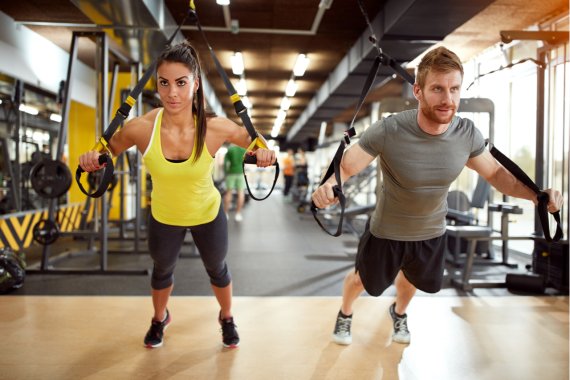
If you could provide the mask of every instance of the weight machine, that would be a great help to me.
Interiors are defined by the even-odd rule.
[[[148,275],[150,270],[109,270],[108,265],[108,218],[109,204],[105,197],[93,200],[94,204],[93,230],[81,230],[64,234],[89,238],[88,250],[82,252],[70,253],[56,259],[59,260],[77,255],[99,253],[99,267],[95,269],[53,269],[54,260],[50,260],[50,244],[44,244],[40,269],[28,269],[27,273],[54,274],[98,274],[133,275]],[[110,104],[107,79],[109,56],[109,49],[108,38],[104,32],[73,32],[67,76],[63,92],[62,120],[60,127],[58,143],[55,158],[62,157],[64,146],[67,136],[67,129],[69,117],[69,109],[71,100],[70,91],[73,75],[74,64],[77,59],[78,42],[79,38],[89,38],[95,41],[97,48],[96,74],[99,80],[97,95],[97,117],[99,130],[102,131],[108,124]],[[46,238],[60,236],[56,222],[57,194],[55,196],[49,200],[47,219],[41,221],[34,228],[37,235]],[[46,184],[52,184],[60,181],[60,177],[51,170],[46,169],[44,175],[39,178],[45,178]],[[114,88],[116,86],[117,66],[114,67],[112,83]],[[96,237],[100,243],[97,251],[92,249],[93,241]],[[71,174],[65,165],[66,172],[62,175],[66,180],[68,173],[71,185]],[[126,61],[119,53],[114,52],[116,56]],[[57,164],[51,164],[56,166],[58,170],[64,170]],[[113,87],[111,93],[116,92]],[[43,164],[48,168],[50,164]],[[81,225],[85,227],[86,222]],[[99,218],[100,223],[96,224]]]

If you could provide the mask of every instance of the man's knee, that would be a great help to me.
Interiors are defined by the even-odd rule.
[[[347,274],[347,280],[351,286],[364,289],[364,286],[361,279],[359,272],[354,272],[352,271]]]

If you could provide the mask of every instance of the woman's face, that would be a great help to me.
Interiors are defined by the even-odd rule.
[[[175,113],[192,107],[194,96],[198,88],[198,81],[188,67],[182,63],[165,61],[157,68],[157,90],[166,112]]]

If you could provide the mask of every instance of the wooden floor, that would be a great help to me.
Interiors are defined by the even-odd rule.
[[[357,301],[353,324],[353,344],[345,347],[331,343],[330,338],[340,297],[235,297],[234,311],[242,345],[236,350],[223,350],[216,318],[218,310],[213,297],[173,297],[170,304],[173,322],[167,331],[163,347],[151,350],[143,348],[142,339],[150,323],[151,306],[149,297],[49,296],[8,296],[0,298],[0,333],[3,348],[0,357],[0,379],[12,380],[27,379],[265,379],[341,379],[516,380],[568,380],[569,366],[569,297],[416,297],[408,310],[412,341],[409,346],[390,342],[391,322],[387,312],[392,297],[362,297]]]

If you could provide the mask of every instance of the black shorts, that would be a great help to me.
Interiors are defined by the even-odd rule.
[[[365,289],[371,296],[380,296],[393,282],[399,270],[403,272],[407,280],[418,289],[430,293],[436,293],[441,289],[443,278],[445,255],[445,235],[428,240],[418,241],[401,241],[378,238],[372,235],[368,227],[360,240],[356,259],[355,268],[359,274]]]

